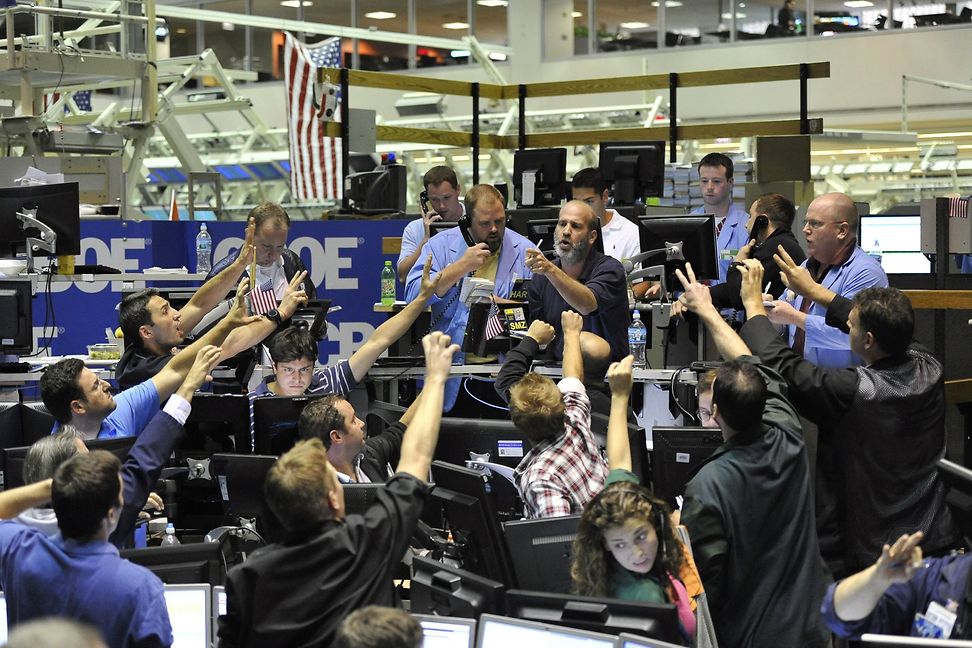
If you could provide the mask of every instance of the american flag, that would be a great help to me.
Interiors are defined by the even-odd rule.
[[[92,108],[91,102],[92,90],[81,90],[73,93],[73,99],[78,109],[84,112],[90,112]]]
[[[302,44],[288,32],[285,38],[285,83],[287,87],[287,101],[292,200],[298,200],[329,198],[336,199],[340,197],[341,183],[341,141],[336,138],[326,137],[324,125],[319,118],[315,100],[315,84],[317,67],[337,68],[340,63],[341,43],[338,37],[325,40],[310,46]]]
[[[499,310],[496,304],[492,304],[485,325],[483,337],[484,341],[488,341],[505,332],[504,322],[501,320]]]
[[[259,284],[255,285],[250,295],[250,310],[253,315],[262,315],[277,307],[277,303],[271,278]]]

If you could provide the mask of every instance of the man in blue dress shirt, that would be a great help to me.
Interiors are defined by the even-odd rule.
[[[699,179],[704,205],[693,210],[690,214],[701,214],[712,213],[716,216],[717,239],[717,249],[719,256],[719,282],[725,282],[729,265],[740,249],[748,243],[749,235],[746,226],[749,216],[745,209],[732,202],[734,162],[727,156],[721,153],[710,153],[702,158],[698,165]]]

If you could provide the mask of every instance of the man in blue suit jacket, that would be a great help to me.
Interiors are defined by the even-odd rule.
[[[494,281],[494,296],[507,298],[516,278],[530,278],[532,274],[525,265],[525,250],[532,245],[527,238],[505,228],[506,216],[502,195],[492,185],[476,185],[467,192],[464,201],[469,218],[468,235],[475,244],[471,246],[465,241],[462,226],[434,235],[423,247],[419,259],[432,255],[431,273],[440,275],[436,291],[429,302],[432,310],[432,329],[442,331],[450,336],[453,342],[462,346],[469,310],[460,299],[461,285],[468,275]],[[416,299],[421,287],[422,269],[417,263],[408,274],[405,290],[405,301]],[[459,379],[454,379],[447,382],[444,407],[447,412],[454,405],[459,387]],[[473,361],[467,354],[456,353],[457,362]]]

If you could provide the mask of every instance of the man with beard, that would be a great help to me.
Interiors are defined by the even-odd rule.
[[[595,213],[590,205],[578,200],[572,200],[561,209],[554,236],[554,249],[558,258],[554,261],[549,260],[537,249],[529,249],[526,253],[527,266],[534,275],[528,293],[531,320],[541,320],[547,322],[560,322],[563,310],[574,310],[583,317],[583,330],[597,334],[608,342],[611,348],[613,361],[618,361],[628,355],[627,327],[630,321],[624,269],[619,261],[592,248],[597,236]],[[563,331],[557,330],[553,345],[555,358],[561,359],[563,355]]]
[[[530,278],[531,274],[524,262],[524,255],[530,244],[529,240],[506,227],[506,215],[502,196],[493,186],[482,184],[473,187],[467,192],[464,199],[468,223],[460,221],[459,226],[434,236],[423,245],[420,258],[432,257],[431,274],[439,276],[436,288],[429,302],[432,310],[432,329],[444,332],[461,348],[470,311],[460,298],[463,281],[469,276],[494,282],[494,296],[501,298],[509,297],[515,278]],[[421,264],[415,264],[409,272],[405,288],[405,302],[411,302],[419,296],[423,281]],[[454,379],[447,382],[445,394],[445,411],[452,410],[459,390],[459,379]],[[468,354],[456,353],[457,362],[468,363],[484,360]],[[466,228],[475,245],[469,247],[463,237],[462,228]]]

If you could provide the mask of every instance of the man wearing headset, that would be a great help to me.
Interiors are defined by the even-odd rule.
[[[525,251],[531,245],[528,239],[507,228],[504,202],[500,192],[490,185],[481,184],[470,188],[464,199],[467,216],[459,222],[458,226],[429,239],[422,247],[421,258],[432,256],[431,274],[439,276],[437,287],[430,301],[432,312],[432,329],[443,331],[457,344],[462,345],[469,313],[469,309],[460,298],[463,283],[469,276],[494,281],[493,295],[502,298],[509,297],[515,278],[529,278],[533,275],[524,263]],[[417,263],[408,274],[405,290],[405,301],[410,302],[418,295],[421,285],[421,268]],[[459,379],[449,380],[445,392],[445,411],[451,410],[459,390]],[[455,359],[467,363],[485,360],[469,354],[456,353]]]

